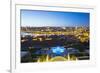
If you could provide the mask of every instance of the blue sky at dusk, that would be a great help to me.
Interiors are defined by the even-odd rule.
[[[82,13],[78,12],[60,12],[56,11],[58,12],[54,11],[46,11],[32,10],[21,10],[21,26],[27,26],[40,27],[47,26],[51,26],[54,27],[52,26],[56,27],[59,26],[60,27],[64,26],[69,27],[67,26],[71,27],[72,25],[72,27],[77,26],[89,26],[90,14],[88,13],[84,13],[80,12]]]

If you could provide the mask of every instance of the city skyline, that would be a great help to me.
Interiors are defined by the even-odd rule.
[[[75,12],[65,12],[51,11],[44,11],[40,10],[42,11],[38,10],[23,10],[22,8],[21,13],[21,24],[22,28],[23,26],[38,27],[47,27],[45,26],[54,27],[85,27],[83,26],[88,27],[89,27],[90,14],[89,13]]]

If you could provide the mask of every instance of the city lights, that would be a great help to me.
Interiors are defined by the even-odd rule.
[[[89,18],[90,14],[88,13],[74,12],[70,12],[50,11],[32,10],[21,10],[21,53],[21,63],[32,62],[46,62],[63,61],[70,61],[85,60],[89,60],[90,58],[90,39],[89,35],[90,33],[89,24],[90,20]],[[24,54],[23,52],[28,52]]]

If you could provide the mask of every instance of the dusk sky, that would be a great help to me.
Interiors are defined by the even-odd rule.
[[[57,27],[57,26],[61,27],[64,26],[69,27],[67,26],[71,27],[72,25],[72,27],[77,26],[89,26],[90,14],[88,13],[84,13],[80,12],[82,13],[78,12],[62,12],[50,11],[46,11],[32,10],[21,10],[21,26],[26,26],[39,27],[48,26],[52,26]]]

